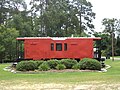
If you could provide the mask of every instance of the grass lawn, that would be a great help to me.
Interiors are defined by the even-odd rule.
[[[62,84],[66,85],[70,84],[74,85],[75,84],[96,84],[94,85],[99,84],[116,84],[120,83],[120,60],[117,60],[113,62],[112,60],[107,60],[104,62],[112,67],[110,68],[109,68],[107,72],[66,72],[60,73],[54,72],[56,73],[51,72],[35,74],[24,74],[16,73],[16,74],[6,71],[3,70],[3,68],[10,65],[11,64],[0,64],[0,88],[6,89],[2,86],[4,85],[8,85],[9,87],[7,88],[10,88],[11,85],[22,85],[20,86],[25,85],[29,85],[29,86],[33,84],[33,83],[37,85],[39,83],[40,85],[40,83],[44,84],[51,83]],[[32,88],[31,90],[33,90]],[[42,90],[44,90],[43,88]]]
[[[120,56],[115,56],[115,58],[120,58]]]

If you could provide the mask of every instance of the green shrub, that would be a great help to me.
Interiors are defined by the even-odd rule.
[[[76,60],[68,59],[63,59],[59,62],[62,62],[60,63],[65,65],[67,69],[71,69],[73,65],[77,64],[77,61]]]
[[[77,69],[75,70],[80,69],[80,64],[76,64],[72,66],[72,69]]]
[[[47,62],[43,62],[38,68],[40,71],[48,71],[50,68]]]
[[[47,61],[47,62],[50,67],[50,69],[56,69],[56,67],[59,63],[59,61],[57,60],[51,60]]]
[[[56,67],[57,70],[62,70],[66,68],[67,67],[63,64],[58,64]]]
[[[35,64],[36,65],[36,69],[38,69],[38,67],[45,61],[39,60],[41,61],[33,61]]]
[[[16,70],[21,71],[26,71],[35,70],[36,66],[34,62],[32,61],[23,61],[19,62],[16,66]]]
[[[83,58],[85,59],[83,59],[79,62],[80,66],[80,69],[85,70],[85,69],[92,70],[101,70],[101,66],[100,62],[95,59]]]

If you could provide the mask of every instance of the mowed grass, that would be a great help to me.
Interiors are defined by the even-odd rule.
[[[16,73],[16,74],[6,71],[3,70],[3,68],[6,68],[4,67],[11,65],[9,64],[0,64],[0,81],[17,83],[16,82],[16,81],[20,82],[21,81],[25,81],[31,83],[39,83],[37,82],[46,83],[66,83],[70,84],[79,83],[103,83],[101,84],[106,83],[119,83],[120,81],[120,60],[113,61],[111,60],[107,60],[104,62],[112,67],[110,68],[109,68],[107,72],[64,72],[60,73],[54,72],[44,72],[36,74],[26,74]]]
[[[120,56],[115,56],[115,58],[120,58]]]

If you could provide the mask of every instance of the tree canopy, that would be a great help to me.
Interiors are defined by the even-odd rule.
[[[120,51],[119,53],[120,49],[118,42],[119,43],[120,43],[120,39],[119,41],[120,35],[120,20],[119,19],[111,18],[113,19],[105,18],[104,18],[102,22],[102,24],[104,27],[103,33],[101,37],[103,38],[102,41],[102,46],[105,46],[101,49],[103,49],[105,54],[110,54],[110,56],[113,52],[115,55],[120,55]],[[114,50],[112,53],[112,49],[114,49]]]

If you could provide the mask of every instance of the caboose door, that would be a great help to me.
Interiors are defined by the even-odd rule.
[[[57,43],[56,43],[55,47],[56,45],[55,50],[56,48],[55,58],[64,58],[63,49],[63,44],[59,42]]]

